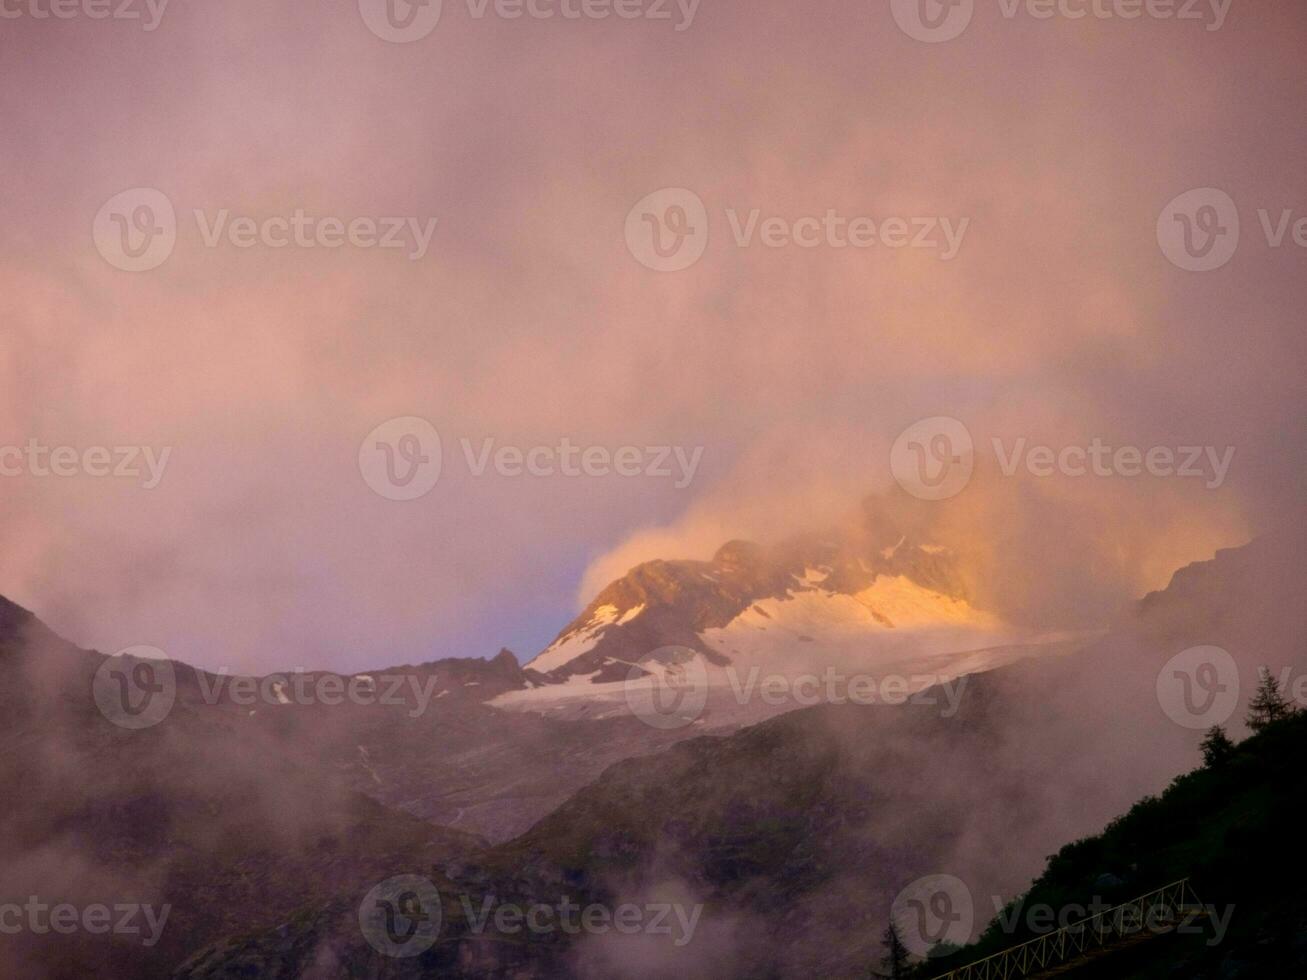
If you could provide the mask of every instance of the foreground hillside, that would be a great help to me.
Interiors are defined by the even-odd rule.
[[[1035,936],[1025,911],[1043,906],[1056,910],[1087,906],[1096,899],[1113,905],[1187,877],[1201,902],[1216,909],[1199,933],[1164,935],[1069,973],[1078,980],[1163,980],[1307,976],[1307,894],[1302,888],[1307,859],[1298,843],[1307,809],[1307,788],[1302,761],[1307,755],[1307,715],[1300,714],[1242,742],[1226,761],[1179,776],[1161,796],[1145,798],[1099,834],[1062,847],[1026,894],[1006,908],[1005,917],[1016,926],[1006,929],[997,917],[977,944],[919,969],[914,976],[932,977]]]
[[[202,699],[203,676],[178,664],[178,703],[164,724],[139,732],[108,725],[89,698],[90,678],[103,658],[61,642],[20,609],[2,603],[0,781],[16,804],[1,817],[6,893],[92,902],[123,895],[174,906],[163,941],[149,949],[95,937],[24,937],[0,950],[22,975],[78,976],[107,961],[114,976],[250,977],[421,976],[733,977],[862,976],[875,958],[894,895],[915,879],[944,871],[966,881],[975,896],[1016,895],[1060,844],[1092,832],[1193,765],[1202,732],[1179,724],[1159,704],[1158,681],[1176,651],[1198,644],[1221,643],[1246,675],[1263,663],[1302,672],[1302,564],[1294,549],[1258,543],[1193,567],[1127,615],[1112,633],[1079,654],[1023,661],[898,704],[837,704],[795,711],[732,734],[659,743],[657,731],[623,744],[618,721],[567,723],[497,713],[472,695],[510,664],[447,663],[408,669],[460,687],[414,721],[407,706],[239,705]],[[528,830],[496,845],[356,796],[361,771],[399,804],[456,793],[493,813],[496,799],[516,807],[524,792],[560,799]],[[398,874],[427,879],[441,914],[432,942],[409,957],[384,957],[360,927],[360,912],[375,884]],[[673,907],[683,913],[681,934],[558,928],[525,931],[481,914],[499,908],[558,908],[566,902],[600,909]],[[597,776],[567,788],[590,765]]]

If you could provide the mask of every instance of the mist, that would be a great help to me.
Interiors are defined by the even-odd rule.
[[[190,663],[263,671],[300,666],[341,669],[542,647],[599,585],[641,558],[703,555],[731,536],[779,538],[801,523],[833,523],[864,494],[888,487],[888,446],[914,420],[944,414],[965,421],[982,450],[991,440],[1236,447],[1227,481],[1215,491],[1165,480],[1003,480],[1049,514],[1013,525],[999,500],[974,492],[963,531],[990,555],[1015,547],[1021,566],[994,601],[1063,618],[1163,583],[1172,569],[1272,525],[1294,509],[1303,413],[1302,255],[1258,241],[1255,211],[1301,204],[1304,146],[1291,101],[1252,100],[1255,91],[1301,92],[1302,19],[1275,3],[1240,4],[1217,33],[1179,22],[1040,22],[978,15],[961,42],[923,47],[874,4],[804,10],[767,3],[702,6],[688,31],[648,21],[606,25],[471,19],[457,7],[421,45],[382,44],[351,10],[277,10],[250,3],[172,7],[152,33],[88,21],[12,21],[6,46],[4,227],[0,230],[0,444],[172,447],[170,462],[156,489],[117,479],[6,477],[0,588],[77,642],[108,649],[149,642]],[[736,247],[726,209],[762,215],[935,215],[972,219],[957,255],[945,263],[927,250]],[[270,217],[302,208],[313,215],[438,217],[428,253],[206,246],[192,212]],[[459,459],[459,439],[507,445],[702,446],[704,461],[688,488],[659,479],[473,476]],[[1243,208],[1246,245],[1228,268],[1202,277],[1168,264],[1155,241],[1156,213],[1180,190],[1210,184],[1226,189]],[[621,238],[626,212],[651,189],[687,186],[705,201],[712,227],[703,260],[679,274],[654,274],[632,259]],[[444,437],[445,471],[432,493],[408,504],[378,498],[359,477],[357,447],[373,427],[399,414],[427,417]],[[100,259],[87,230],[104,200],[138,185],[163,190],[179,213],[176,253],[150,273],[125,274]],[[1020,595],[1075,548],[1040,549],[1045,527],[1089,499],[1075,526],[1104,529],[1089,578],[1054,597]]]

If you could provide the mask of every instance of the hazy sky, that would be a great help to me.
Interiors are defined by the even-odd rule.
[[[1221,486],[1175,477],[996,477],[992,469],[958,499],[976,537],[1003,527],[1026,561],[1079,567],[1072,543],[1091,548],[1124,594],[1164,584],[1168,571],[1300,509],[1307,248],[1294,242],[1294,223],[1307,215],[1306,13],[1299,5],[1248,0],[1194,7],[1201,19],[1035,17],[1005,0],[978,0],[960,37],[927,44],[898,27],[889,0],[701,2],[691,19],[669,3],[670,19],[507,18],[450,0],[427,37],[395,44],[370,29],[358,4],[172,0],[153,31],[144,0],[140,20],[42,17],[49,0],[2,0],[0,24],[0,446],[172,447],[161,480],[17,473],[0,477],[0,588],[77,642],[107,650],[143,642],[204,665],[350,667],[541,648],[577,609],[590,586],[642,557],[703,557],[728,534],[766,534],[833,516],[860,493],[890,485],[889,447],[907,424],[932,415],[962,419],[980,447],[1016,444],[1235,447]],[[473,475],[459,440],[505,446],[702,447],[694,478]],[[376,426],[403,415],[427,418],[443,439],[441,480],[421,499],[397,502],[374,492],[360,473],[359,447]],[[1239,211],[1240,245],[1220,269],[1187,272],[1167,258],[1156,229],[1169,201],[1196,187],[1225,191]],[[734,240],[755,208],[759,217],[869,219],[949,220],[956,249],[936,224],[931,248],[835,247],[821,230],[814,248]],[[627,236],[628,212],[663,187],[692,190],[707,210],[703,257],[679,272],[648,269]],[[176,210],[176,241],[164,262],[146,272],[117,269],[92,231],[105,205],[133,187],[157,190]],[[297,209],[317,219],[405,218],[404,248],[238,245],[213,223],[293,217]],[[1292,208],[1279,248],[1268,242],[1260,208],[1275,231]]]

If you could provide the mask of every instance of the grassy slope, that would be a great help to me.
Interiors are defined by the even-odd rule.
[[[1077,978],[1109,977],[1124,980],[1160,978],[1307,976],[1307,894],[1302,885],[1307,863],[1302,832],[1307,811],[1307,790],[1303,762],[1307,755],[1307,713],[1241,742],[1233,758],[1215,769],[1200,769],[1177,778],[1161,796],[1145,798],[1098,835],[1065,845],[1025,896],[1026,907],[1043,902],[1056,909],[1100,897],[1107,902],[1123,901],[1187,876],[1204,904],[1234,908],[1227,935],[1219,945],[1209,946],[1207,937],[1165,937],[1085,967],[1071,975]],[[1033,937],[1029,932],[1004,933],[995,920],[976,944],[918,971],[921,977],[929,977]],[[1104,874],[1121,880],[1107,886]]]

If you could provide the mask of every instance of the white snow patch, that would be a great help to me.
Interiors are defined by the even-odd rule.
[[[831,573],[830,568],[816,568],[806,567],[802,576],[794,575],[791,576],[801,583],[808,586],[813,586],[818,585],[828,579]]]
[[[732,729],[803,705],[785,700],[770,703],[759,696],[757,685],[773,674],[796,680],[824,676],[832,669],[846,680],[856,677],[902,681],[912,691],[1031,656],[1060,652],[1050,636],[1038,637],[1010,627],[966,601],[928,589],[903,576],[879,575],[867,588],[854,595],[833,592],[819,584],[831,573],[823,569],[806,569],[787,597],[758,600],[723,628],[702,632],[702,641],[725,656],[730,664],[720,667],[698,658],[709,688],[706,712],[689,727],[712,730]],[[650,678],[593,683],[594,674],[571,676],[562,684],[546,684],[504,693],[487,703],[499,709],[540,713],[553,717],[596,719],[630,714],[631,684],[659,683]],[[562,663],[592,647],[599,627],[623,618],[611,607],[606,607],[546,653],[552,657],[544,663]],[[658,674],[660,665],[651,662],[644,669]]]
[[[743,625],[738,618],[724,630],[707,631],[703,638],[721,649],[725,642],[737,642],[742,649],[730,651],[732,663],[726,668],[699,660],[708,686],[706,710],[685,729],[732,730],[811,703],[784,699],[770,702],[758,694],[765,679],[776,674],[791,679],[822,677],[830,667],[846,680],[859,676],[881,681],[894,677],[897,688],[910,693],[1032,656],[1062,655],[1082,643],[1085,637],[1046,635],[1017,636],[1009,630],[991,631],[976,628],[892,629],[857,618],[850,606],[837,602],[839,614],[822,616],[815,611],[823,599],[814,595],[804,610],[802,598],[773,602],[794,607],[793,617],[781,616],[786,630],[765,631],[754,622]],[[594,684],[591,676],[572,676],[564,683],[505,693],[487,703],[501,710],[530,712],[571,719],[599,719],[631,714],[631,695],[638,685],[659,683],[651,678]],[[799,642],[793,627],[802,622],[810,629],[815,620],[842,622],[846,632],[837,638],[831,633],[815,636],[813,643]],[[647,662],[645,669],[657,674],[661,665]],[[826,601],[852,598],[825,594]]]
[[[896,628],[924,628],[944,626],[966,626],[988,630],[997,630],[1001,625],[997,617],[973,607],[965,600],[939,593],[921,586],[904,576],[882,576],[877,577],[869,587],[856,594],[856,601],[888,618]]]
[[[597,609],[587,622],[558,640],[524,666],[547,674],[591,650],[597,642],[602,631],[619,621],[619,611],[615,605],[605,604]]]
[[[795,592],[785,599],[768,598],[752,605],[725,627],[703,632],[704,641],[731,659],[740,671],[756,665],[787,676],[830,668],[865,670],[901,660],[918,660],[952,650],[966,650],[1003,643],[1004,627],[996,617],[975,609],[964,601],[929,590],[902,576],[880,576],[867,588],[853,596],[815,588]]]
[[[632,608],[625,613],[616,621],[615,625],[622,625],[631,621],[641,614],[647,606],[642,603]]]

